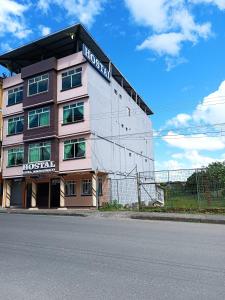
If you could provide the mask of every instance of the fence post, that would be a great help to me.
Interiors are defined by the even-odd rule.
[[[137,183],[137,187],[138,201],[138,210],[140,211],[142,207],[141,206],[141,196],[140,183],[141,185],[140,180],[140,173],[136,172]],[[137,168],[136,166],[136,170],[137,172]]]
[[[199,185],[198,174],[198,170],[197,168],[195,172],[196,174],[196,184],[197,196],[198,208],[200,208],[200,200]]]
[[[118,183],[118,179],[116,179],[117,193],[117,197],[118,201],[117,199],[118,203],[120,203],[120,201],[119,197],[120,199],[119,194],[119,190]]]

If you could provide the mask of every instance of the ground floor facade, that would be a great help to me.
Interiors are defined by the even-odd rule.
[[[103,205],[104,203],[109,201],[109,186],[108,177],[106,173],[87,172],[73,173],[65,175],[53,174],[46,174],[34,176],[27,176],[15,178],[3,178],[3,184],[2,207],[7,208],[13,207],[20,208],[36,209],[41,208],[60,208],[62,209],[80,207],[95,208]]]

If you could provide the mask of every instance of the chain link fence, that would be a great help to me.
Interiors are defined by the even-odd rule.
[[[181,170],[171,170],[144,172],[135,174],[128,177],[124,176],[109,179],[109,198],[111,202],[116,202],[126,207],[134,208],[141,207],[152,207],[157,206],[169,208],[194,209],[205,208],[225,208],[225,178],[223,179],[213,176],[207,172],[207,169],[185,169]]]

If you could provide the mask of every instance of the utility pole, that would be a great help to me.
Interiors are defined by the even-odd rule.
[[[99,207],[99,187],[98,174],[98,170],[95,171],[96,181],[96,208],[98,211]]]

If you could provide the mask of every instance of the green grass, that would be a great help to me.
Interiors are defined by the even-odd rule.
[[[198,199],[196,195],[192,195],[175,195],[174,196],[170,195],[166,197],[164,207],[142,207],[141,211],[152,212],[165,212],[186,213],[196,213],[225,214],[225,197],[218,198],[214,197],[209,202],[201,197]],[[110,203],[105,203],[99,210],[106,211],[138,211],[138,208],[125,208],[115,200]]]
[[[198,200],[197,195],[177,195],[175,196],[171,196],[167,199],[165,201],[165,208],[173,208],[192,209],[200,209],[211,208],[209,209],[216,208],[225,208],[225,198],[218,198],[204,199],[200,194],[200,196]]]

